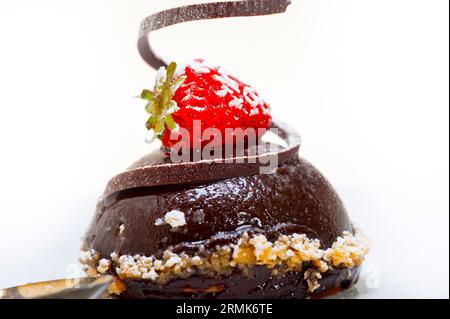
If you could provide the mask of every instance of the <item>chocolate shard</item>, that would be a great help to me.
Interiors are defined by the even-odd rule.
[[[300,146],[300,137],[296,132],[284,124],[277,124],[273,123],[272,127],[278,129],[279,137],[284,140],[287,146],[280,149],[268,151],[242,157],[225,158],[192,162],[172,163],[163,162],[160,158],[155,159],[151,156],[146,156],[127,170],[115,176],[108,182],[105,192],[105,196],[128,189],[143,187],[151,187],[169,185],[191,184],[216,180],[221,180],[235,177],[256,175],[261,172],[261,168],[266,167],[275,156],[279,165],[291,160],[297,158]]]
[[[171,9],[156,13],[148,17],[141,23],[138,42],[138,49],[145,62],[155,69],[166,66],[166,63],[154,53],[149,43],[149,33],[166,27],[186,22],[202,20],[236,17],[271,15],[285,12],[291,1],[287,0],[247,0],[245,1],[234,1],[209,3],[190,5]]]

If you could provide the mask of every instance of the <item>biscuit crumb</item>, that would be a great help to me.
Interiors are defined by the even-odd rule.
[[[122,234],[125,229],[124,223],[123,225],[122,223],[119,227],[119,235],[123,235]]]
[[[343,269],[351,269],[361,264],[369,250],[369,243],[366,237],[358,231],[354,234],[345,231],[328,249],[322,249],[319,240],[309,238],[304,234],[280,235],[275,241],[271,241],[261,234],[252,234],[244,233],[237,242],[222,246],[218,246],[210,252],[200,251],[191,255],[184,252],[178,254],[173,252],[170,248],[163,252],[162,257],[153,256],[127,255],[120,256],[115,252],[111,254],[111,260],[100,259],[98,253],[92,249],[81,253],[80,259],[88,276],[95,276],[105,273],[114,269],[116,274],[121,280],[130,279],[143,279],[162,284],[172,279],[189,276],[196,273],[213,276],[222,273],[226,274],[235,269],[239,269],[244,273],[249,272],[252,267],[259,265],[263,265],[272,269],[273,273],[282,275],[286,271],[304,271],[304,277],[311,292],[317,290],[323,273],[336,268]],[[168,220],[178,225],[185,224],[184,213],[176,212],[168,216]],[[310,268],[304,269],[304,264],[310,264]],[[176,217],[183,216],[181,220]]]
[[[105,274],[109,269],[111,265],[111,261],[106,259],[101,259],[99,262],[99,266],[97,267],[97,271],[102,274]]]
[[[171,225],[172,229],[177,229],[185,225],[186,225],[186,221],[185,214],[182,212],[178,210],[173,210],[171,211],[166,213],[164,217],[164,220],[163,218],[159,218],[155,221],[155,225],[157,226],[161,226],[165,224]]]

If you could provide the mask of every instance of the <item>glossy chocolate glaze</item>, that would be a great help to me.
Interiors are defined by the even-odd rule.
[[[298,157],[299,140],[296,134],[290,135],[283,130],[283,139],[292,138],[284,152],[288,155],[280,163],[277,170],[271,174],[250,174],[245,165],[238,168],[244,170],[243,176],[212,179],[204,170],[209,164],[198,162],[190,163],[206,182],[198,183],[193,182],[192,176],[187,176],[159,150],[150,154],[133,164],[127,171],[135,173],[142,169],[151,174],[144,179],[135,176],[148,187],[127,188],[126,185],[134,185],[133,176],[125,173],[130,179],[125,185],[120,181],[115,185],[120,191],[110,193],[108,186],[104,197],[98,204],[96,215],[84,239],[84,249],[94,249],[103,258],[108,258],[114,252],[120,255],[140,255],[160,257],[167,248],[177,253],[183,252],[206,253],[209,248],[236,242],[244,232],[264,234],[269,240],[275,240],[280,236],[294,233],[305,234],[312,239],[319,239],[323,248],[329,248],[344,231],[353,232],[353,228],[342,203],[334,189],[318,170],[306,161]],[[358,279],[359,269],[338,269],[325,273],[319,281],[320,288],[310,293],[303,273],[311,266],[305,265],[301,272],[290,272],[283,276],[273,277],[268,267],[256,266],[247,274],[237,271],[228,276],[211,278],[195,274],[188,278],[170,280],[162,287],[150,281],[125,280],[127,289],[120,297],[126,298],[302,298],[318,296],[322,293],[338,290],[353,284]],[[155,225],[156,221],[172,210],[183,211],[187,224],[175,231],[168,225]],[[175,169],[174,174],[165,182],[157,183],[148,180],[154,172],[158,173],[166,164]],[[235,167],[225,165],[224,170],[228,167],[236,174]],[[269,148],[259,154],[270,153]],[[224,177],[230,172],[224,171]]]
[[[199,276],[195,276],[185,279],[174,280],[162,287],[150,282],[130,280],[125,282],[127,289],[120,297],[126,299],[176,299],[180,298],[199,299],[206,299],[210,298],[219,299],[299,299],[323,297],[327,295],[336,293],[343,289],[347,289],[355,284],[359,277],[360,267],[356,267],[350,270],[346,269],[338,269],[323,274],[323,278],[319,280],[320,287],[312,293],[308,291],[308,285],[303,275],[303,272],[290,272],[282,277],[275,277],[271,276],[271,270],[265,267],[259,266],[253,269],[251,276],[244,276],[238,272],[224,278],[207,278]]]
[[[176,246],[175,251],[194,249],[201,244],[212,245],[230,242],[244,231],[263,233],[270,238],[276,238],[279,234],[303,233],[320,240],[323,248],[328,248],[345,231],[352,231],[352,227],[343,204],[327,180],[311,165],[303,159],[295,159],[281,165],[275,174],[238,177],[195,185],[164,186],[133,189],[119,192],[107,197],[98,204],[97,213],[85,238],[85,247],[94,249],[107,259],[111,253],[135,255],[157,255],[171,246]],[[156,226],[154,222],[173,209],[184,212],[188,224],[178,232],[173,232],[169,225]],[[119,233],[120,224],[125,226],[123,232]]]

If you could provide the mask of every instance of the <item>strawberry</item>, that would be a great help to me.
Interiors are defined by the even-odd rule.
[[[180,128],[189,133],[190,146],[195,145],[204,145],[211,140],[211,136],[194,135],[194,123],[201,123],[201,130],[212,128],[221,133],[221,144],[239,142],[239,136],[233,136],[233,140],[226,139],[225,129],[233,129],[240,128],[244,130],[249,128],[258,129],[267,129],[271,123],[271,119],[269,106],[252,87],[242,82],[233,76],[227,74],[222,68],[210,66],[199,58],[186,66],[177,69],[177,65],[173,62],[166,68],[159,69],[154,91],[144,90],[140,97],[148,101],[146,111],[151,115],[146,125],[148,129],[152,131],[157,138],[161,139],[164,146],[170,148],[181,140],[182,134],[178,133]]]

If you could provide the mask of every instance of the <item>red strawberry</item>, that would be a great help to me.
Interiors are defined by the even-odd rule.
[[[231,143],[230,139],[226,138],[225,129],[233,129],[240,128],[244,130],[248,128],[259,129],[257,128],[268,129],[271,119],[269,107],[253,88],[234,77],[226,73],[219,67],[214,67],[207,64],[202,60],[196,60],[192,63],[177,70],[176,64],[172,63],[165,69],[160,69],[154,91],[144,90],[141,97],[149,101],[146,110],[151,115],[147,123],[147,128],[154,131],[155,135],[162,140],[163,145],[170,148],[181,139],[181,134],[170,134],[178,132],[176,128],[182,128],[189,132],[190,145],[204,145],[212,140],[212,136],[194,136],[194,121],[201,121],[202,130],[213,128],[220,132],[222,138],[221,143]],[[238,137],[234,136],[232,142],[237,142]]]

